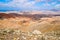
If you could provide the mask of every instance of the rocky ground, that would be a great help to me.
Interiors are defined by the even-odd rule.
[[[36,30],[35,30],[31,32],[23,32],[19,30],[7,29],[0,29],[0,40],[60,40],[60,31],[52,31],[45,33],[41,33],[40,31]]]

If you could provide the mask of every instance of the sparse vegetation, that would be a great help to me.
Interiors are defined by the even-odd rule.
[[[60,40],[60,31],[54,31],[48,32],[41,34],[33,34],[33,32],[23,32],[19,30],[6,29],[0,29],[0,40]]]

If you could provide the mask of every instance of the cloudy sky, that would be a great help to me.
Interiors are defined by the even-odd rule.
[[[8,12],[8,10],[12,11],[12,10],[16,11],[27,10],[60,10],[60,0],[0,0],[0,11],[3,11],[7,10]]]

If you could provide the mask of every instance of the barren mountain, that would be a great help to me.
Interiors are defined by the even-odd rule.
[[[4,13],[0,13],[0,28],[5,28],[14,29],[18,29],[24,32],[26,32],[30,31],[31,32],[35,30],[38,30],[44,33],[45,32],[51,31],[54,30],[60,30],[60,16],[56,15],[52,15],[51,17],[51,15],[39,14],[33,14],[35,15],[30,14],[28,15],[24,14],[10,13],[8,14]]]

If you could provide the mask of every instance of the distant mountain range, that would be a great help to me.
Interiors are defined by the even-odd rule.
[[[60,12],[47,11],[48,12],[44,11],[45,12],[41,11],[39,11],[35,12],[37,11],[31,12],[16,12],[10,11],[12,12],[0,12],[0,18],[9,18],[22,17],[26,17],[31,18],[35,20],[43,17],[49,17],[56,16],[60,16]]]

